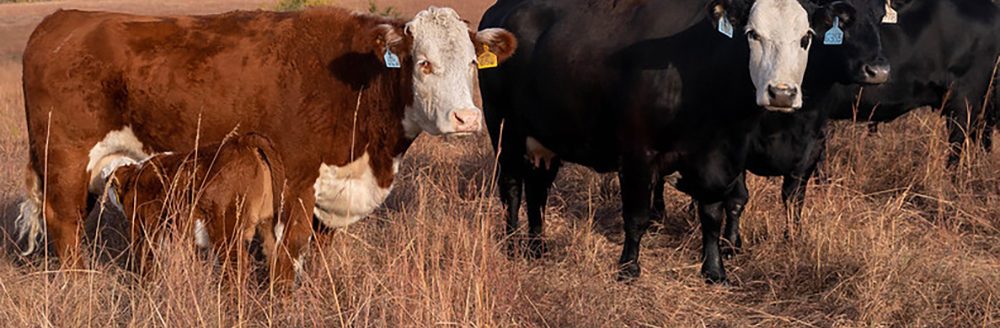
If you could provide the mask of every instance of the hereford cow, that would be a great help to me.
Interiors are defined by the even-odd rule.
[[[99,12],[59,11],[43,20],[32,35],[25,50],[23,79],[30,154],[27,177],[28,199],[21,205],[20,233],[31,242],[27,250],[31,253],[45,228],[64,266],[79,267],[80,223],[86,209],[89,180],[100,159],[90,155],[96,151],[131,156],[167,151],[186,152],[198,144],[220,142],[234,127],[267,135],[286,164],[286,200],[282,208],[284,237],[279,246],[275,276],[288,282],[310,237],[313,208],[325,224],[334,226],[353,222],[374,210],[389,193],[401,156],[421,131],[436,135],[480,132],[482,113],[473,102],[477,55],[490,50],[501,62],[513,53],[516,42],[512,34],[497,28],[472,33],[453,9],[430,7],[407,22],[331,8],[319,8],[287,13],[238,11],[218,15],[155,17]]]
[[[233,268],[227,264],[234,263],[240,268],[248,262],[247,245],[255,235],[260,236],[266,259],[272,259],[277,239],[282,238],[283,229],[275,229],[277,214],[282,200],[281,191],[285,180],[282,162],[269,139],[256,134],[247,134],[183,154],[167,153],[159,154],[137,163],[111,163],[100,170],[104,179],[110,178],[107,192],[112,203],[121,210],[131,222],[130,237],[135,260],[140,272],[148,272],[152,240],[158,240],[168,228],[191,229],[197,246],[213,249],[223,263],[223,272],[227,273]]]

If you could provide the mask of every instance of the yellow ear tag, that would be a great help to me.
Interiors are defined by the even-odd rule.
[[[478,63],[478,68],[483,69],[494,68],[498,66],[498,59],[497,55],[491,52],[488,45],[483,45],[484,52],[479,55],[477,59]]]
[[[883,18],[882,23],[887,24],[896,24],[898,20],[898,13],[892,8],[891,4],[891,0],[886,0],[885,9],[885,15]]]

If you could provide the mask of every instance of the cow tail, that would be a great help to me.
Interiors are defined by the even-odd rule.
[[[42,198],[41,181],[39,175],[33,170],[33,166],[29,163],[26,175],[26,183],[27,193],[25,199],[19,204],[19,214],[15,221],[18,232],[18,237],[19,241],[27,241],[26,247],[21,254],[23,257],[29,255],[37,249],[40,237],[45,231],[45,225],[42,214]]]

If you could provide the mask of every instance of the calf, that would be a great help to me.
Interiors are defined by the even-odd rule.
[[[285,222],[279,222],[283,187],[285,180],[284,167],[270,140],[257,134],[248,134],[225,140],[220,144],[206,146],[184,154],[158,154],[134,164],[128,164],[115,168],[109,165],[104,171],[112,170],[108,192],[110,200],[123,211],[131,223],[131,239],[135,261],[141,272],[146,272],[150,265],[152,244],[161,238],[168,227],[193,233],[196,246],[213,249],[223,263],[235,262],[239,271],[247,261],[247,245],[255,235],[259,235],[266,259],[273,259],[276,242],[282,238]],[[235,268],[223,264],[224,273]]]

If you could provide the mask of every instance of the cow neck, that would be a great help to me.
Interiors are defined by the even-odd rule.
[[[402,124],[406,107],[413,103],[412,60],[407,57],[401,57],[401,68],[395,69],[387,68],[379,59],[373,46],[375,42],[366,31],[370,31],[380,24],[390,24],[402,28],[404,22],[371,15],[353,14],[350,19],[354,28],[345,28],[343,33],[330,33],[325,49],[326,67],[334,85],[333,95],[340,94],[343,99],[336,99],[332,102],[334,108],[327,110],[329,125],[319,128],[324,131],[334,131],[321,159],[325,165],[345,166],[366,156],[380,187],[390,187],[395,173],[394,164],[409,147],[413,140],[406,138]],[[341,13],[327,9],[307,11],[303,24],[310,24],[310,31],[318,31],[317,26],[322,26]],[[350,92],[337,91],[343,86],[349,87]],[[347,48],[337,49],[337,45],[350,44]],[[409,47],[409,41],[397,47]]]

